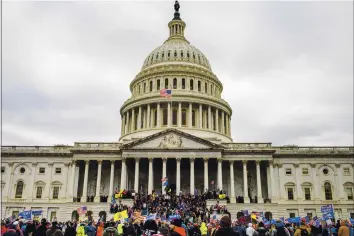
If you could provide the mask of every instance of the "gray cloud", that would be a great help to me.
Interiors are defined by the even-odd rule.
[[[181,18],[187,22],[186,38],[207,56],[214,72],[224,84],[223,98],[233,107],[232,130],[234,141],[239,142],[255,141],[260,142],[272,142],[276,145],[290,144],[307,145],[353,145],[353,2],[181,2]],[[120,135],[120,122],[119,108],[130,95],[129,84],[139,71],[147,55],[167,38],[168,31],[167,24],[173,17],[173,5],[169,2],[3,2],[3,145],[38,145],[71,144],[76,141],[117,141]]]

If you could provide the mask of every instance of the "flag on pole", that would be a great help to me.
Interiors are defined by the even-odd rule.
[[[83,207],[79,207],[77,210],[78,214],[81,215],[85,214],[87,211],[87,207],[85,206],[81,206]]]
[[[172,97],[172,90],[170,89],[161,89],[160,91],[160,95],[161,97],[170,98]]]

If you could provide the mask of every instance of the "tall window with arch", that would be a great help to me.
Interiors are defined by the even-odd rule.
[[[213,85],[210,85],[210,95],[213,95]]]
[[[175,77],[173,80],[173,89],[177,89],[177,80]]]
[[[143,93],[146,93],[146,82],[144,82],[143,87]]]
[[[152,92],[153,88],[153,81],[150,81],[149,91]]]
[[[194,110],[192,110],[192,127],[195,127],[196,125],[196,111]]]
[[[193,79],[190,79],[190,90],[193,90],[194,88],[194,83]]]
[[[201,81],[198,80],[198,91],[201,92]]]
[[[334,199],[332,197],[332,187],[330,183],[329,182],[325,182],[324,187],[325,196],[325,200],[330,200]]]
[[[160,90],[160,79],[157,79],[157,90]]]
[[[186,79],[182,78],[182,89],[185,89],[185,80]]]
[[[209,92],[208,91],[208,86],[206,82],[205,81],[204,90],[205,88],[205,93]]]
[[[167,126],[168,122],[168,119],[167,108],[165,108],[161,111],[164,111],[162,113],[163,117],[162,121],[163,119],[163,121],[162,125],[165,126]]]
[[[167,78],[165,78],[165,89],[168,89],[169,85],[169,79]]]
[[[16,185],[15,198],[22,198],[23,191],[24,185],[23,181],[18,181]]]

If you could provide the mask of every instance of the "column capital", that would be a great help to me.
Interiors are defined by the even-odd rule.
[[[282,168],[283,164],[283,163],[278,162],[277,164],[278,168]]]
[[[268,162],[268,166],[272,166],[274,164],[273,160],[269,160]]]
[[[299,163],[294,163],[294,167],[297,168],[299,167]]]
[[[181,158],[176,158],[176,161],[179,162],[181,161]]]
[[[205,157],[203,158],[204,162],[208,162],[209,161],[209,157]]]
[[[85,165],[89,165],[90,161],[91,160],[84,160],[85,164]]]
[[[195,158],[190,158],[190,160],[189,158],[190,162],[194,162],[195,160]]]
[[[77,161],[76,160],[72,160],[71,163],[71,165],[76,165],[77,163]]]
[[[152,157],[148,157],[149,162],[153,161],[154,158]]]
[[[316,168],[316,163],[310,163],[311,168]]]
[[[14,163],[15,162],[10,162],[8,163],[9,167],[13,167]]]
[[[64,162],[64,166],[67,167],[70,165],[70,162],[66,162],[65,164]],[[38,164],[36,163],[34,164],[36,165]],[[33,164],[35,163],[31,163]]]
[[[52,167],[54,164],[53,162],[49,163],[48,162],[48,166]]]
[[[243,165],[246,165],[248,161],[246,160],[242,160]]]
[[[234,160],[229,160],[230,165],[233,165],[234,164]]]
[[[135,159],[135,162],[139,162],[140,160],[140,158],[138,157],[133,158]]]
[[[217,158],[217,162],[222,162],[224,160],[221,158]]]
[[[259,160],[257,160],[255,161],[256,165],[260,165],[261,161]]]
[[[32,165],[32,167],[35,167],[39,164],[37,162],[33,162]]]
[[[99,164],[102,164],[103,160],[97,160],[98,165]]]
[[[335,167],[338,168],[340,168],[341,164],[339,163],[335,163]]]
[[[121,157],[121,159],[124,163],[125,162],[127,158],[125,157]]]
[[[167,158],[165,157],[163,157],[162,160],[163,162],[167,162]]]
[[[115,164],[115,160],[110,160],[112,166],[113,165]]]

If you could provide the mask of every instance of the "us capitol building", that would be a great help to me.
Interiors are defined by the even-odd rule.
[[[265,212],[272,218],[312,215],[322,216],[320,209],[322,205],[333,204],[336,218],[354,218],[354,203],[353,198],[354,186],[353,175],[354,147],[333,146],[327,147],[273,146],[271,142],[263,143],[233,143],[231,136],[231,124],[232,108],[221,96],[223,89],[222,83],[212,71],[211,66],[206,56],[185,38],[186,23],[180,18],[179,5],[176,2],[174,18],[168,23],[169,35],[166,41],[147,56],[140,71],[130,84],[131,97],[121,106],[121,136],[118,142],[103,143],[91,142],[76,142],[71,146],[58,145],[50,146],[3,146],[1,152],[2,156],[1,169],[1,218],[15,215],[24,210],[42,210],[45,218],[63,221],[69,220],[78,207],[85,206],[93,212],[93,217],[97,220],[99,211],[106,211],[108,215],[110,198],[116,189],[133,189],[137,191],[141,189],[150,193],[154,190],[162,191],[161,178],[168,176],[169,184],[175,184],[177,192],[200,193],[209,188],[222,189],[229,195],[230,203],[226,204],[234,219],[241,210]],[[172,89],[172,98],[162,97],[160,91],[164,89]],[[110,196],[103,203],[102,196]],[[243,196],[243,202],[235,202]]]

